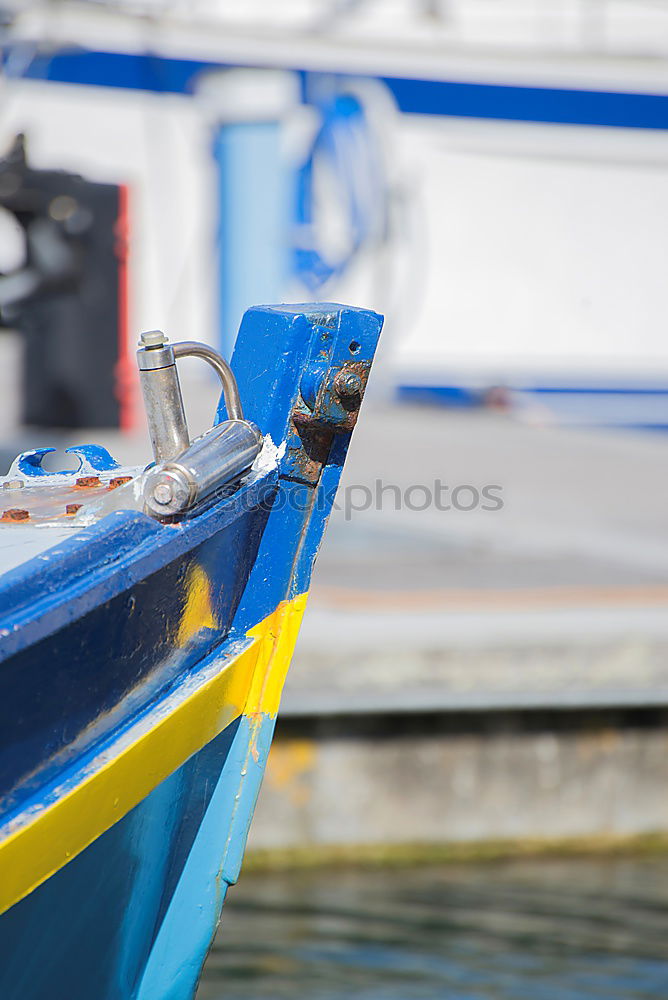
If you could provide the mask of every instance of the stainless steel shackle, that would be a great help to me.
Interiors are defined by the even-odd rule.
[[[173,459],[189,446],[190,440],[175,359],[185,357],[198,357],[206,361],[216,372],[221,382],[228,418],[243,421],[243,412],[235,377],[230,367],[223,357],[207,345],[195,342],[185,342],[170,344],[163,331],[150,331],[141,335],[137,358],[143,395],[154,456],[156,463]]]
[[[173,517],[191,508],[221,487],[246,472],[263,446],[263,437],[256,425],[244,419],[238,388],[233,372],[225,360],[212,348],[198,342],[183,342],[171,345],[160,330],[142,334],[137,355],[140,378],[156,466],[148,471],[144,487],[145,508],[153,517],[164,518]],[[191,442],[189,435],[175,359],[184,357],[199,357],[211,365],[220,378],[228,418]]]

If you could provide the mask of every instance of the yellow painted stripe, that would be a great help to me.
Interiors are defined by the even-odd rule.
[[[69,781],[66,789],[54,796],[52,802],[0,831],[0,913],[4,912],[55,873],[131,810],[190,757],[204,747],[241,714],[277,713],[284,678],[289,665],[306,599],[306,594],[283,604],[248,633],[251,644],[193,690],[175,694],[152,713],[150,729],[145,721],[136,725],[91,763],[75,784]]]
[[[308,595],[304,594],[282,604],[262,623],[249,631],[248,636],[260,639],[262,646],[245,709],[245,714],[250,715],[258,712],[272,716],[278,713],[281,695],[301,623]]]

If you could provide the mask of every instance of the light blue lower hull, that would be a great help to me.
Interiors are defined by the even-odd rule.
[[[255,738],[258,759],[247,757],[251,722],[243,716],[154,790],[143,802],[35,891],[0,917],[0,997],[4,1000],[44,1000],[48,997],[80,1000],[190,1000],[195,994],[200,971],[220,916],[228,886],[236,880],[274,724],[267,716]]]

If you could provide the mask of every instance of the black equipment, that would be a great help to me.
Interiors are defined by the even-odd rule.
[[[24,232],[26,250],[24,264],[10,273],[0,274],[0,326],[20,331],[25,338],[23,422],[51,427],[117,427],[127,425],[129,414],[128,382],[125,377],[127,321],[127,188],[118,185],[94,183],[67,171],[34,169],[27,165],[24,135],[18,135],[10,152],[0,162],[0,206],[13,214]]]

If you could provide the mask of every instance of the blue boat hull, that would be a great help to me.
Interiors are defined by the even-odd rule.
[[[333,500],[356,416],[331,389],[341,368],[366,378],[383,321],[376,314],[334,306],[251,309],[244,319],[233,361],[245,409],[275,444],[276,461],[179,525],[158,524],[139,512],[119,511],[1,578],[0,630],[0,997],[27,1000],[64,996],[71,1000],[185,1000],[192,997],[229,888],[239,875],[247,834],[270,746],[283,683],[305,605],[312,567]]]

